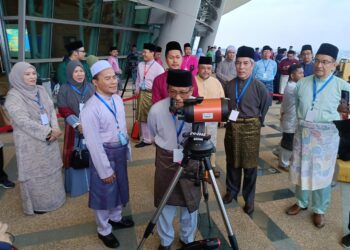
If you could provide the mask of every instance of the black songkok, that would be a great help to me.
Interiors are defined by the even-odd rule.
[[[165,54],[166,54],[171,50],[179,50],[181,53],[182,55],[182,50],[180,45],[179,43],[175,41],[170,41],[172,42],[168,42],[166,46],[166,49]]]
[[[318,50],[316,54],[316,55],[319,54],[331,56],[335,61],[337,58],[337,57],[339,50],[337,47],[331,44],[327,43],[323,43]]]
[[[239,46],[236,56],[236,58],[243,57],[248,57],[254,60],[254,53],[255,53],[253,48],[245,46],[241,46],[240,48]]]
[[[72,42],[68,44],[65,45],[65,50],[66,48],[67,52],[71,52],[80,48],[84,47],[81,41],[75,41],[73,42]]]
[[[155,45],[151,43],[144,43],[144,45],[143,49],[146,49],[151,51],[152,52],[156,51],[155,50]]]
[[[302,52],[306,50],[310,50],[312,53],[312,46],[307,44],[305,45],[303,45],[301,51]]]
[[[111,46],[109,50],[109,52],[114,51],[112,50],[117,50],[117,47],[115,46]]]
[[[191,47],[190,43],[185,43],[184,45],[184,49],[188,47],[190,47],[191,49]]]
[[[267,50],[268,50],[272,51],[272,48],[270,46],[266,45],[262,48],[262,51]]]
[[[168,85],[171,85],[177,87],[191,87],[192,85],[192,75],[190,71],[184,70],[169,70],[168,72],[167,81]]]
[[[156,46],[155,51],[156,52],[162,52],[162,48],[160,46]]]
[[[212,65],[212,57],[207,57],[201,56],[199,59],[199,63],[197,64],[205,64]]]

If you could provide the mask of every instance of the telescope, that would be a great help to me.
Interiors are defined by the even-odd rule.
[[[230,113],[229,109],[228,100],[230,100],[225,98],[205,99],[202,97],[196,97],[198,98],[188,99],[184,100],[184,107],[180,109],[176,109],[175,105],[176,101],[175,99],[171,99],[171,101],[169,109],[171,113],[178,116],[179,119],[189,123],[214,122],[226,122],[228,119]]]

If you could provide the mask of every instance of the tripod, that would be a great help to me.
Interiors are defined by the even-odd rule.
[[[239,250],[236,238],[234,234],[227,215],[215,178],[211,163],[210,162],[210,154],[214,151],[214,147],[213,143],[209,141],[210,137],[204,133],[192,132],[188,135],[188,138],[184,145],[184,149],[183,151],[184,155],[183,160],[167,190],[162,199],[157,209],[153,215],[145,230],[143,238],[139,245],[137,249],[141,250],[148,236],[152,233],[155,226],[162,211],[180,178],[184,169],[188,163],[189,159],[197,160],[201,162],[209,173],[210,178],[212,183],[213,190],[221,212],[222,217],[224,221],[227,232],[230,245],[233,250]],[[193,124],[193,128],[197,127],[192,131],[199,131],[199,127],[205,123],[201,123],[197,128],[198,124]],[[208,210],[208,203],[207,208]]]

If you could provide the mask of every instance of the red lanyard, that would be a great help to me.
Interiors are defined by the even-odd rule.
[[[147,74],[155,61],[153,61],[151,65],[150,65],[148,69],[146,69],[146,63],[145,61],[144,74],[144,79],[145,79]]]

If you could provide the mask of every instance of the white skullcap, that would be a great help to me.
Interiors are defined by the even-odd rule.
[[[112,68],[111,64],[108,61],[104,60],[100,60],[96,62],[91,66],[90,70],[91,70],[92,77],[93,77],[102,71],[109,68]]]
[[[231,45],[227,47],[227,52],[231,51],[232,52],[236,52],[236,48],[232,45]]]

